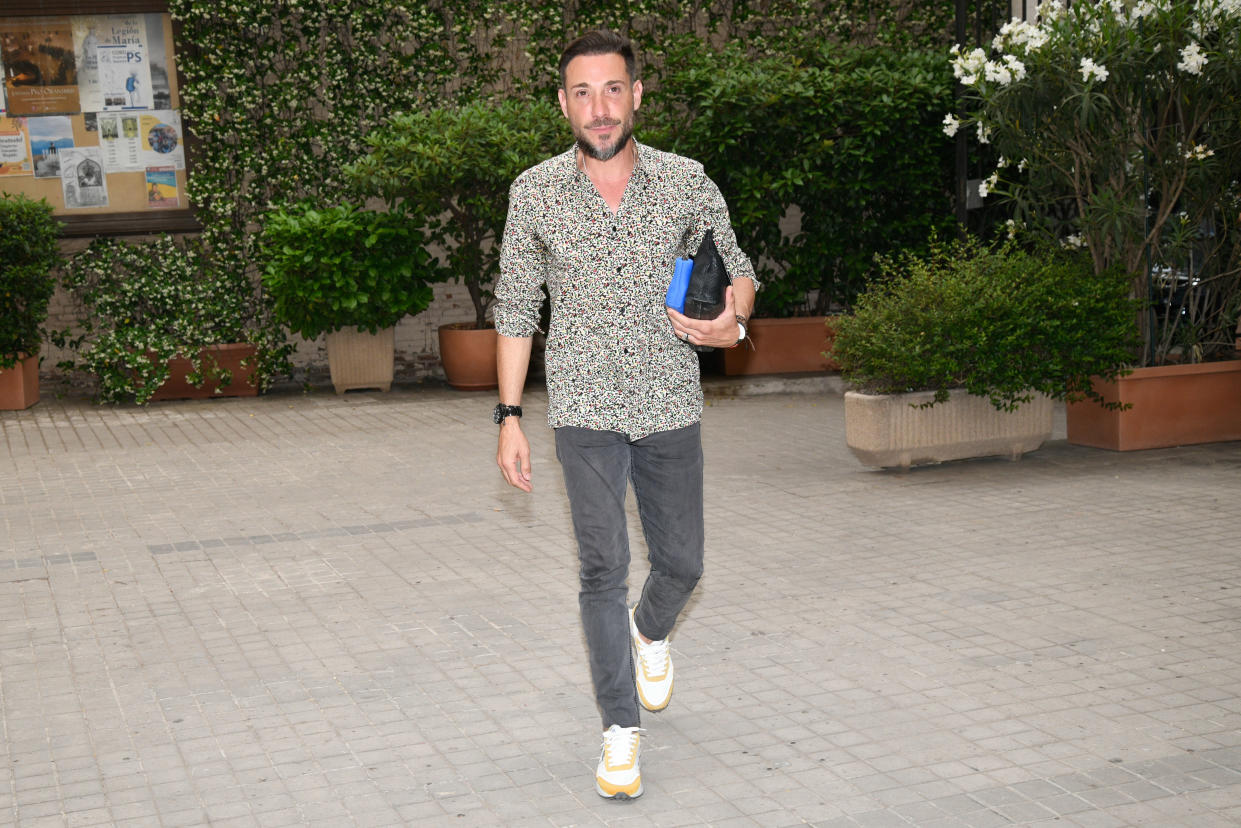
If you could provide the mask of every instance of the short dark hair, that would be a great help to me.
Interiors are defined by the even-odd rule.
[[[629,39],[609,30],[592,30],[586,32],[571,42],[565,49],[560,59],[559,68],[561,87],[564,88],[566,81],[566,67],[575,57],[584,56],[618,54],[624,59],[627,72],[631,83],[636,80],[636,61],[634,49]]]

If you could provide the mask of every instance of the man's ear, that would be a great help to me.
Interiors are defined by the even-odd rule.
[[[558,98],[561,110],[564,117],[568,118],[567,97],[565,90],[561,87],[558,91]]]
[[[641,80],[638,80],[633,82],[634,111],[638,110],[641,104],[642,95],[643,89]]]

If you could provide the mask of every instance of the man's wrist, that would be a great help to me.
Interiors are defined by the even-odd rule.
[[[503,426],[506,421],[510,418],[515,418],[519,419],[522,415],[522,410],[520,405],[507,405],[499,402],[493,411],[493,422],[498,425]]]
[[[746,316],[739,314],[735,316],[738,329],[738,335],[736,341],[731,347],[735,347],[747,338],[747,327],[748,321]]]

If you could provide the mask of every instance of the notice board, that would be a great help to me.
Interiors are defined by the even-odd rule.
[[[152,232],[163,229],[192,229],[196,224],[186,197],[186,133],[180,110],[173,25],[167,11],[150,11],[151,4],[133,4],[134,11],[114,4],[98,14],[81,2],[89,13],[0,15],[0,190],[46,199],[73,235]]]

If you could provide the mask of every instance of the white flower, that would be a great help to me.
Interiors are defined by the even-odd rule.
[[[1002,169],[1008,166],[1009,162],[1004,156],[1000,156],[997,162],[997,169]]]
[[[1003,26],[992,42],[993,51],[1002,52],[1007,47],[1028,53],[1041,47],[1047,41],[1047,33],[1039,27],[1017,18],[1013,18]]]
[[[1083,82],[1088,82],[1093,78],[1101,82],[1106,80],[1108,76],[1108,71],[1104,66],[1097,64],[1090,58],[1081,58],[1080,66]]]
[[[991,191],[997,186],[998,182],[999,171],[996,170],[986,179],[980,182],[978,189],[979,197],[985,199]]]
[[[1001,86],[1007,86],[1012,80],[1012,75],[1010,70],[1003,64],[991,61],[986,61],[984,68],[984,74],[987,81],[1000,83]]]
[[[1038,12],[1041,23],[1045,22],[1049,23],[1056,20],[1064,14],[1066,10],[1065,6],[1061,4],[1060,0],[1047,0],[1038,5]]]
[[[1067,248],[1082,248],[1085,244],[1081,234],[1071,234],[1061,241],[1061,246]]]
[[[1005,221],[1005,225],[1007,237],[1010,240],[1015,239],[1019,226],[1015,220],[1010,218]]]
[[[1147,0],[1140,0],[1134,5],[1130,11],[1130,16],[1131,20],[1137,20],[1149,16],[1155,12],[1155,6]]]
[[[979,75],[987,64],[986,53],[980,48],[976,48],[963,55],[958,49],[952,62],[954,74],[964,85],[971,86],[975,84]]]
[[[1184,153],[1184,157],[1189,160],[1201,161],[1214,155],[1214,151],[1208,148],[1203,144],[1198,144]]]
[[[1026,158],[1022,158],[1019,162],[1017,166],[1018,172],[1023,172],[1025,169],[1028,163]]]
[[[980,122],[977,126],[977,139],[979,143],[986,144],[990,142],[991,131]]]
[[[1023,80],[1026,76],[1026,67],[1019,59],[1012,55],[1005,55],[1003,59],[1014,80],[1019,81]]]
[[[960,127],[961,122],[950,113],[945,115],[943,122],[943,130],[946,136],[950,137],[954,137]]]
[[[1180,53],[1181,59],[1177,65],[1177,69],[1192,75],[1199,75],[1203,67],[1208,61],[1207,57],[1202,53],[1201,48],[1198,43],[1192,42],[1183,48]]]

